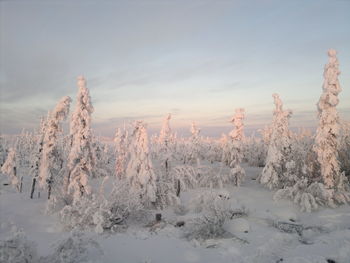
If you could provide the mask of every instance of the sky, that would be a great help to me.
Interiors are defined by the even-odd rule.
[[[97,135],[112,137],[118,127],[129,121],[140,120],[147,122],[150,131],[157,132],[167,112],[172,114],[171,127],[180,134],[188,133],[192,120],[200,127],[204,136],[219,136],[233,128],[230,120],[235,108],[245,108],[246,113],[245,126],[247,131],[263,128],[272,121],[273,102],[272,93],[278,93],[284,103],[284,108],[293,110],[291,128],[303,127],[312,128],[317,125],[317,111],[316,104],[322,92],[323,68],[327,61],[327,49],[332,48],[337,49],[341,73],[339,77],[342,89],[338,108],[341,118],[350,120],[350,0],[196,0],[92,1],[88,0],[32,1],[17,0],[8,1],[0,0],[0,132],[4,134],[17,134],[23,129],[33,130],[39,126],[40,118],[52,110],[61,97],[68,95],[75,99],[77,91],[76,79],[80,74],[85,76],[95,110],[93,114],[93,129]]]

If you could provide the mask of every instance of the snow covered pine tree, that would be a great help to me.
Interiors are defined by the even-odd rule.
[[[73,203],[79,200],[81,196],[91,193],[91,188],[88,184],[88,177],[92,176],[95,163],[95,156],[92,144],[91,117],[93,110],[89,93],[89,91],[86,87],[86,80],[81,75],[78,79],[78,90],[76,107],[73,113],[70,125],[71,147],[70,153],[68,159],[68,176],[66,179],[65,185],[67,193],[72,193],[73,197]]]
[[[149,156],[148,140],[146,127],[144,123],[140,121],[135,123],[135,127],[130,139],[131,140],[130,147],[130,160],[127,167],[126,171],[126,175],[129,181],[131,186],[131,190],[138,193],[141,201],[145,207],[156,207],[156,194],[157,190],[156,183],[156,176],[154,172],[151,160]]]
[[[322,181],[328,193],[328,205],[335,206],[334,202],[340,204],[350,202],[349,184],[345,174],[340,172],[340,164],[338,158],[340,122],[336,107],[339,102],[338,95],[341,91],[338,76],[340,74],[339,67],[339,63],[337,57],[337,53],[333,48],[328,51],[329,60],[328,64],[325,65],[324,74],[323,92],[317,105],[318,109],[319,124],[316,133],[314,150],[317,155],[317,159],[320,165]]]
[[[288,110],[283,110],[283,105],[281,100],[278,94],[273,94],[274,102],[276,108],[274,112],[274,116],[272,126],[272,132],[269,140],[269,144],[265,166],[261,174],[258,179],[260,183],[266,185],[269,189],[280,188],[281,186],[281,182],[285,179],[282,178],[286,171],[286,165],[289,160],[290,156],[291,148],[291,135],[289,129],[289,118],[291,117],[292,111]]]
[[[56,106],[53,112],[51,113],[46,125],[45,134],[44,138],[43,145],[42,157],[39,170],[39,183],[42,188],[47,187],[48,193],[48,200],[51,196],[51,191],[60,171],[63,167],[63,160],[62,156],[60,156],[58,148],[58,137],[61,130],[61,122],[65,120],[69,112],[70,104],[72,100],[69,96],[64,96],[59,102]]]

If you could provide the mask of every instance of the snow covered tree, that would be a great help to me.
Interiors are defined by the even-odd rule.
[[[118,128],[114,140],[116,144],[116,163],[115,161],[116,168],[115,166],[116,177],[120,179],[124,178],[126,169],[128,154],[128,132],[126,128],[125,127],[122,129]]]
[[[108,149],[108,145],[102,142],[101,138],[96,137],[98,138],[94,138],[93,143],[94,150],[95,154],[96,163],[95,164],[95,176],[102,177],[108,176],[109,174],[113,172],[110,166],[109,154]]]
[[[65,183],[68,193],[72,193],[74,202],[78,200],[82,195],[91,193],[91,189],[88,183],[88,177],[92,176],[95,163],[95,156],[92,144],[91,117],[92,112],[93,114],[93,105],[92,107],[89,91],[86,87],[86,81],[81,75],[78,79],[78,90],[76,106],[72,116],[70,125],[71,147],[68,159],[68,176]]]
[[[186,155],[186,163],[196,163],[198,168],[200,165],[200,139],[201,139],[199,135],[200,133],[200,129],[197,127],[195,122],[192,122],[190,130],[191,134],[190,140],[187,146],[188,150],[187,148],[188,153]]]
[[[290,110],[283,110],[283,105],[281,100],[278,94],[273,94],[274,101],[276,108],[274,112],[274,116],[272,126],[271,125],[272,132],[270,137],[268,150],[266,159],[266,163],[261,175],[260,175],[258,179],[261,183],[265,185],[270,189],[284,187],[282,186],[286,184],[285,180],[289,180],[286,174],[287,169],[286,164],[290,161],[291,143],[291,135],[289,129],[289,119],[292,113]]]
[[[345,172],[345,174],[349,179],[350,177],[350,122],[343,121],[342,124],[341,132],[340,145],[339,158],[341,166],[341,170]]]
[[[32,200],[34,195],[37,180],[38,180],[39,176],[39,172],[42,156],[43,147],[44,143],[45,131],[46,131],[47,119],[42,117],[39,130],[36,135],[36,148],[32,156],[31,164],[32,162],[30,173],[31,171],[32,181],[30,197]]]
[[[16,137],[15,147],[17,159],[17,162],[18,170],[23,169],[21,168],[26,169],[30,167],[30,163],[31,157],[32,154],[35,149],[35,139],[33,133],[29,132],[25,130],[22,130],[21,134],[17,136]]]
[[[341,172],[338,157],[339,147],[339,137],[340,127],[338,114],[336,110],[336,106],[339,101],[337,97],[340,91],[339,81],[337,77],[340,73],[338,69],[338,63],[335,50],[328,50],[329,59],[329,63],[325,66],[324,75],[323,93],[320,98],[318,105],[319,115],[319,125],[316,133],[315,144],[312,150],[307,153],[306,162],[299,160],[306,154],[297,150],[292,159],[304,163],[304,167],[293,174],[299,173],[299,179],[292,185],[288,185],[276,192],[274,198],[276,199],[283,198],[287,198],[291,199],[301,207],[301,210],[309,212],[316,209],[320,206],[329,206],[334,207],[339,204],[350,203],[350,187],[349,182],[345,175],[345,172]],[[304,148],[309,149],[309,144],[307,141]]]
[[[7,158],[5,162],[2,166],[1,168],[1,172],[5,174],[9,177],[12,186],[13,185],[19,192],[20,190],[20,180],[18,179],[16,163],[16,152],[14,148],[10,148],[9,151]]]
[[[340,73],[338,60],[336,56],[336,51],[332,49],[328,51],[329,61],[324,70],[324,77],[323,92],[317,105],[318,109],[319,124],[317,129],[314,149],[317,154],[318,163],[320,163],[323,182],[328,189],[334,188],[336,177],[338,177],[340,173],[339,163],[337,158],[338,156],[338,143],[337,138],[339,134],[340,127],[338,114],[336,107],[339,102],[338,95],[341,91],[340,85],[338,80],[338,76]]]
[[[229,164],[230,170],[230,176],[233,180],[234,185],[239,186],[244,179],[245,175],[245,171],[240,165],[242,161],[243,157],[243,148],[242,141],[244,137],[243,131],[244,127],[243,121],[245,116],[243,108],[239,108],[235,110],[235,114],[231,121],[235,128],[229,135],[230,137],[230,146],[231,144]]]
[[[52,189],[54,185],[54,180],[59,180],[58,175],[60,171],[63,167],[63,158],[59,155],[58,143],[59,135],[61,131],[61,122],[65,120],[69,112],[70,104],[72,100],[69,96],[64,96],[59,102],[56,106],[54,110],[50,113],[49,118],[46,125],[45,133],[43,143],[42,158],[40,163],[39,174],[39,184],[41,188],[47,188],[48,192],[48,199],[50,199]]]
[[[171,114],[169,113],[164,119],[160,133],[158,139],[159,143],[162,144],[168,145],[170,143],[172,136],[171,128],[170,127],[170,123],[169,123],[171,118]]]
[[[151,160],[149,156],[148,139],[147,133],[146,126],[143,122],[140,121],[136,122],[130,140],[130,159],[126,171],[126,176],[131,186],[131,190],[138,193],[141,201],[145,207],[153,207],[156,205],[157,197],[156,195],[157,191],[156,180],[156,176],[154,172]]]
[[[169,113],[165,118],[163,122],[161,130],[158,139],[159,149],[158,149],[162,164],[165,170],[165,176],[167,177],[169,174],[171,167],[170,169],[170,164],[172,157],[171,142],[172,144],[172,133],[169,122],[171,118],[171,114]]]
[[[332,198],[334,198],[341,193],[345,191],[344,187],[348,187],[348,182],[343,182],[345,175],[340,172],[340,164],[338,159],[339,143],[339,137],[340,125],[338,113],[336,107],[339,102],[338,95],[341,91],[338,76],[340,73],[339,68],[339,64],[336,51],[331,48],[328,52],[329,60],[324,69],[324,75],[323,92],[317,105],[318,107],[318,112],[319,122],[316,134],[314,150],[317,155],[317,159],[320,165],[320,172],[322,179],[322,181],[329,194],[329,205],[332,205]],[[347,198],[350,202],[350,196],[347,193]],[[343,200],[334,200],[338,202],[343,203]],[[334,191],[338,192],[336,195]]]
[[[4,137],[0,134],[0,168],[3,165],[6,159],[6,141]]]

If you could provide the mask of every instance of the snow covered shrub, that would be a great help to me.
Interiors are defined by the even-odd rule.
[[[95,226],[94,228],[97,233],[101,233],[106,231],[117,232],[125,227],[128,219],[131,217],[137,217],[138,213],[142,214],[143,207],[141,203],[138,195],[131,191],[129,192],[130,186],[127,182],[123,181],[118,181],[114,183],[112,192],[109,195],[107,199],[102,199],[99,206],[97,210],[93,215],[93,222]]]
[[[24,262],[29,263],[36,263],[40,261],[38,257],[36,244],[33,242],[28,240],[24,232],[16,230],[16,232],[10,237],[4,240],[0,240],[0,262],[16,263],[20,263]]]
[[[61,241],[57,246],[53,254],[50,255],[41,259],[40,263],[71,263],[90,262],[88,263],[97,262],[95,263],[102,262],[101,258],[103,254],[103,251],[98,242],[95,241],[91,238],[87,237],[83,234],[78,232],[74,232],[68,237]]]
[[[266,149],[265,144],[263,140],[252,135],[252,136],[245,139],[244,142],[244,161],[248,163],[250,166],[259,167],[264,167],[265,165],[266,153]]]
[[[190,200],[190,204],[191,210],[192,210],[196,213],[200,213],[204,211],[211,210],[215,209],[216,206],[220,207],[224,209],[224,207],[227,208],[228,202],[226,201],[230,199],[230,195],[229,192],[223,189],[216,190],[212,189],[208,190],[204,190],[202,191],[193,198]]]
[[[62,224],[67,230],[77,229],[80,230],[90,230],[95,228],[93,217],[98,210],[100,206],[100,200],[93,194],[89,196],[83,196],[72,204],[64,206],[62,210],[59,213],[59,217]]]
[[[291,145],[291,134],[289,130],[289,119],[292,113],[290,110],[283,110],[283,105],[281,100],[278,94],[273,94],[274,101],[276,108],[274,112],[274,115],[272,127],[272,132],[270,136],[268,150],[266,160],[266,164],[261,174],[258,179],[259,183],[266,185],[269,189],[278,188],[282,188],[288,178],[284,177],[286,170],[286,163],[290,161]]]
[[[65,206],[60,212],[59,216],[62,224],[68,230],[74,229],[83,230],[93,230],[98,233],[101,233],[106,231],[113,232],[118,232],[126,227],[127,220],[131,217],[138,218],[138,213],[142,214],[143,207],[138,195],[134,192],[130,190],[130,186],[128,182],[122,181],[118,181],[114,183],[112,191],[107,198],[93,194],[90,196],[85,196],[73,204]]]
[[[205,191],[200,194],[191,201],[191,205],[198,216],[190,221],[187,225],[185,229],[185,237],[190,240],[195,239],[201,241],[213,238],[224,237],[227,233],[224,229],[224,224],[226,220],[231,219],[234,211],[229,202],[230,197],[228,192],[224,190],[215,191],[211,190],[212,191]]]
[[[1,168],[1,172],[5,174],[9,177],[11,185],[13,185],[19,192],[20,190],[20,181],[17,174],[16,159],[16,152],[14,148],[10,148],[9,151],[7,158],[5,162]]]
[[[81,75],[78,79],[78,90],[76,107],[73,113],[70,125],[71,147],[69,155],[68,168],[68,176],[65,183],[66,192],[72,194],[73,200],[75,202],[84,195],[89,195],[91,192],[91,188],[88,183],[88,178],[93,176],[96,161],[95,156],[94,149],[92,145],[91,116],[93,109],[89,92],[89,91],[86,87],[86,81]]]
[[[192,189],[198,185],[197,176],[198,172],[196,170],[193,166],[185,165],[181,165],[173,168],[170,175],[171,181],[171,182],[175,188],[179,191],[178,187],[179,189],[180,187],[181,191],[186,191],[188,189]]]
[[[287,187],[283,189],[279,189],[274,195],[274,200],[285,199],[290,199],[296,204],[300,207],[301,211],[311,212],[318,209],[319,205],[323,205],[324,196],[318,196],[323,193],[322,189],[322,185],[318,185],[318,182],[310,185],[308,184],[308,180],[305,176],[304,178],[299,179],[299,181],[295,183],[295,185]],[[321,189],[318,189],[319,186]]]
[[[290,199],[296,204],[300,207],[301,211],[310,212],[316,210],[321,206],[329,206],[334,207],[334,206],[350,202],[350,190],[348,181],[344,174],[342,174],[336,184],[334,194],[328,191],[322,183],[309,181],[306,176],[300,177],[293,186],[288,186],[282,189],[279,189],[274,195],[274,200],[285,199]]]

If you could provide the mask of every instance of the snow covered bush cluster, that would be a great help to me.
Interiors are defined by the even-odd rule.
[[[26,234],[21,230],[14,230],[11,235],[4,240],[0,240],[0,261],[3,262],[20,263],[24,262],[29,263],[66,263],[89,262],[98,262],[103,254],[100,244],[90,238],[85,236],[83,233],[75,231],[55,245],[54,253],[46,256],[40,256],[35,242],[28,240]]]
[[[0,262],[22,262],[35,263],[39,261],[39,259],[36,246],[34,242],[28,240],[24,232],[20,230],[15,229],[11,236],[4,240],[0,240]]]
[[[234,207],[230,199],[230,194],[224,190],[207,190],[197,195],[191,202],[190,207],[196,215],[189,223],[184,232],[185,237],[190,240],[195,239],[201,241],[208,240],[206,239],[229,237],[231,234],[225,228],[224,224],[234,218],[245,216],[247,216],[247,211],[242,207]]]

